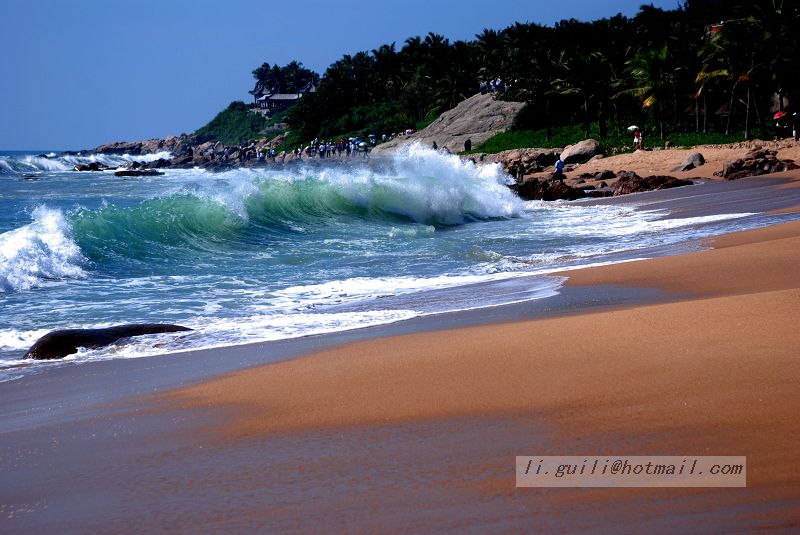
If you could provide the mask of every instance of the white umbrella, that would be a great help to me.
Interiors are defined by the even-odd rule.
[[[639,128],[639,127],[635,125],[632,125],[628,127],[627,130],[630,131],[638,130]]]

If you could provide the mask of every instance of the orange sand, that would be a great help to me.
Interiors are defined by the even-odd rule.
[[[696,177],[714,179],[713,173],[722,170],[725,162],[738,159],[748,152],[748,148],[721,148],[713,146],[701,146],[691,149],[680,149],[674,148],[662,150],[640,151],[603,158],[578,166],[576,170],[566,175],[571,178],[582,173],[589,173],[608,169],[616,172],[624,170],[633,171],[641,176],[656,175],[669,175],[681,178],[691,178]],[[700,167],[684,172],[670,171],[680,165],[693,152],[700,152],[704,156],[706,163]],[[790,159],[796,161],[800,166],[800,143],[791,143],[790,146],[778,149],[778,158],[784,160]],[[764,148],[770,149],[769,144],[765,144]]]
[[[234,373],[160,397],[170,407],[228,409],[229,418],[209,430],[220,442],[237,441],[245,437],[323,429],[366,429],[404,423],[453,421],[464,416],[523,422],[540,421],[558,428],[562,445],[585,445],[584,454],[747,455],[748,487],[745,497],[723,492],[664,494],[654,490],[629,493],[596,490],[590,497],[597,503],[618,503],[624,511],[635,497],[646,496],[657,513],[690,519],[713,503],[741,504],[742,518],[763,528],[798,528],[800,520],[795,506],[800,498],[800,393],[800,221],[716,238],[708,242],[713,249],[683,255],[567,272],[568,285],[617,285],[660,288],[675,296],[673,302],[535,320],[385,338],[343,345],[310,356]],[[510,500],[545,500],[553,514],[569,514],[571,500],[589,498],[584,494],[523,494],[513,491],[513,473],[508,479],[475,482],[485,495]],[[502,444],[492,444],[491,437],[477,437],[490,452],[485,466],[514,466]],[[663,511],[658,504],[667,496],[684,496],[683,510]],[[429,451],[420,445],[419,458],[453,453]],[[751,507],[770,504],[770,514],[752,513]],[[677,151],[663,151],[665,157],[683,160]],[[644,438],[658,436],[656,446]],[[535,453],[561,455],[564,450]]]
[[[662,286],[670,290],[701,295],[695,299],[620,310],[388,338],[345,345],[311,356],[240,372],[169,394],[169,398],[183,406],[238,407],[232,420],[217,429],[221,437],[238,437],[261,433],[347,426],[366,426],[473,415],[550,415],[567,435],[600,432],[634,433],[675,432],[676,439],[671,451],[682,451],[695,440],[687,429],[704,434],[703,446],[718,454],[748,454],[749,483],[798,492],[799,472],[784,468],[800,461],[797,386],[800,382],[800,295],[795,268],[800,264],[800,222],[715,239],[718,249],[679,256],[572,272],[570,284],[634,284]]]

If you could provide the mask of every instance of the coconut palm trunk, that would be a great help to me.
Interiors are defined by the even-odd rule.
[[[588,139],[590,134],[589,110],[589,101],[586,96],[584,99],[584,111],[585,109],[584,117],[585,139]]]
[[[731,93],[729,105],[728,114],[726,125],[726,130],[724,134],[729,135],[730,131],[731,117],[733,113],[733,108],[735,95],[735,91],[738,84],[738,82],[735,82],[731,90]]]
[[[749,120],[750,116],[751,98],[751,89],[748,84],[747,92],[747,96],[745,124],[745,139],[749,139]]]

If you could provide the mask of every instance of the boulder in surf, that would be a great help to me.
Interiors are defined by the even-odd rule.
[[[94,349],[109,345],[123,338],[152,334],[171,332],[188,331],[192,329],[178,325],[168,324],[128,324],[113,327],[93,329],[70,329],[53,331],[45,335],[35,342],[23,357],[24,359],[45,360],[58,359],[77,352],[79,347]]]

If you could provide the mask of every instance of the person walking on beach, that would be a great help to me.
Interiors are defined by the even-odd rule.
[[[637,127],[634,131],[633,150],[643,150],[643,139],[641,130],[640,131]]]
[[[436,141],[434,139],[432,146],[432,147],[434,151],[438,151],[438,146]]]

